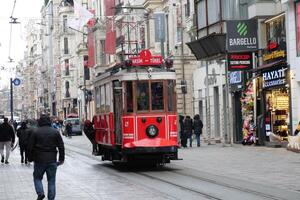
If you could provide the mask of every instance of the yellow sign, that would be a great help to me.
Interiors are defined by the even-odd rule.
[[[284,50],[277,50],[273,52],[272,53],[263,55],[263,61],[266,61],[277,58],[282,57],[284,58],[286,55]]]

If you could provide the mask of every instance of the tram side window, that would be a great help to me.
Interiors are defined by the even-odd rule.
[[[110,86],[111,85],[107,84],[105,86],[105,91],[106,95],[105,96],[106,100],[105,103],[106,101],[105,105],[106,104],[105,108],[105,112],[107,113],[110,112],[111,100],[110,90]]]
[[[127,112],[133,112],[133,93],[132,86],[132,82],[126,82],[126,98],[127,108]]]
[[[175,111],[175,82],[173,80],[169,80],[167,83],[168,97],[168,111]]]
[[[100,112],[103,113],[105,112],[105,87],[103,84],[100,88],[100,100],[101,98],[100,102],[101,102],[100,108]]]
[[[149,110],[149,87],[148,82],[138,82],[137,85],[137,107],[138,111],[145,110]]]
[[[100,87],[97,87],[96,90],[96,108],[100,108]]]
[[[163,87],[163,82],[152,82],[151,85],[151,94],[152,100],[151,98],[152,106],[152,110],[163,110],[164,108],[164,104]]]

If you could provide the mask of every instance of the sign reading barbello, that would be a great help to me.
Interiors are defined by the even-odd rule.
[[[283,67],[275,69],[269,71],[263,72],[262,76],[263,78],[263,88],[268,88],[282,85],[286,84],[286,73],[287,67]]]
[[[257,27],[257,20],[253,19],[249,20],[229,20],[226,22],[227,32],[227,48],[228,52],[250,51],[256,51],[258,48]]]
[[[252,54],[251,52],[247,52],[245,53],[229,53],[228,56],[228,69],[229,71],[244,70],[252,69],[253,66],[252,61]]]

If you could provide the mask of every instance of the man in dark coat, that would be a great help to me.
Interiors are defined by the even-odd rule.
[[[202,133],[203,124],[201,120],[199,115],[198,114],[194,116],[194,123],[193,121],[194,132],[196,137],[197,143],[197,147],[200,147],[200,136]]]
[[[97,154],[97,144],[95,138],[95,130],[94,130],[92,122],[90,120],[86,120],[84,123],[84,132],[88,139],[89,139],[93,146],[93,154]]]
[[[21,126],[17,131],[17,136],[19,139],[20,152],[21,158],[21,163],[24,163],[24,153],[25,155],[25,164],[27,164],[28,158],[27,148],[30,136],[30,130],[29,130],[25,121],[23,121],[22,123],[21,121]]]
[[[184,147],[184,143],[183,139],[184,133],[184,116],[180,115],[179,116],[179,133],[181,146]]]
[[[11,148],[13,147],[15,140],[15,134],[13,128],[8,122],[8,118],[4,118],[4,122],[0,125],[0,149],[1,159],[1,163],[4,163],[4,146],[6,150],[5,164],[9,164],[8,160],[10,155]]]
[[[38,200],[44,199],[45,197],[42,181],[45,171],[47,175],[48,187],[48,200],[55,200],[55,186],[56,174],[57,166],[64,164],[65,154],[64,144],[59,131],[51,127],[51,122],[50,118],[46,115],[42,115],[39,120],[39,127],[32,132],[29,142],[28,147],[28,158],[29,162],[34,161],[34,170],[33,174],[35,189],[38,196]],[[59,152],[59,162],[57,162],[57,148]]]
[[[191,120],[190,116],[186,116],[186,117],[184,121],[184,134],[186,138],[186,141],[188,137],[190,141],[190,147],[192,147],[192,139],[193,123],[192,118]]]

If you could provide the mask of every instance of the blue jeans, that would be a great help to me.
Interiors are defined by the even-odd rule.
[[[199,148],[200,144],[200,134],[194,134],[196,135],[197,145]]]
[[[48,199],[50,200],[54,200],[55,198],[56,191],[55,190],[55,184],[57,167],[57,163],[55,162],[53,163],[34,163],[34,173],[33,171],[34,184],[37,195],[43,195],[44,193],[44,191],[42,181],[44,173],[46,172],[48,184]]]
[[[191,147],[192,147],[193,135],[194,134],[190,134],[189,138],[190,146]]]

